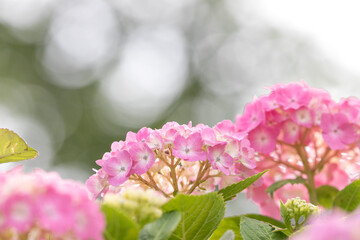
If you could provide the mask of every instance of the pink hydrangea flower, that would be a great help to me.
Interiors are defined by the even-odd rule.
[[[234,160],[233,159],[229,154],[225,153],[225,151],[226,143],[222,143],[214,146],[210,146],[208,149],[208,158],[211,164],[215,169],[219,169],[228,176],[230,173],[229,169],[233,164]]]
[[[314,218],[310,221],[309,225],[297,233],[296,233],[289,238],[292,240],[336,240],[340,239],[345,240],[356,240],[360,239],[360,233],[358,230],[360,222],[360,216],[359,212],[350,215],[346,215],[340,212],[333,212],[335,213],[321,215],[321,216]]]
[[[104,171],[109,175],[108,180],[110,184],[121,184],[127,180],[133,163],[132,159],[129,153],[125,150],[120,150],[122,151],[117,151],[115,156],[111,158],[104,162],[103,167]]]
[[[97,240],[103,240],[103,231],[105,227],[105,220],[98,204],[89,199],[86,189],[82,184],[67,180],[63,180],[55,173],[47,173],[41,170],[37,170],[30,174],[22,174],[19,168],[5,173],[0,173],[1,184],[0,193],[0,239],[19,239],[31,237],[31,239],[47,239],[49,235],[56,239]],[[86,222],[81,225],[77,218],[77,214],[82,214]]]
[[[133,165],[131,170],[131,174],[135,173],[138,174],[142,174],[147,172],[153,164],[155,160],[155,157],[153,151],[149,148],[147,144],[143,143],[139,143],[132,145],[129,151],[131,156],[131,158],[133,161]],[[130,164],[129,167],[131,167]]]
[[[222,187],[236,182],[244,178],[248,171],[256,166],[254,151],[247,138],[247,133],[237,132],[233,123],[227,119],[211,127],[203,124],[199,124],[193,127],[191,122],[181,125],[175,122],[166,123],[161,129],[142,128],[137,133],[129,132],[125,141],[114,142],[111,146],[111,151],[104,154],[102,159],[95,161],[101,168],[92,176],[88,179],[86,185],[93,198],[102,197],[108,192],[116,192],[123,187],[131,185],[140,186],[144,188],[152,188],[160,192],[166,197],[170,197],[178,192],[188,194],[212,191],[218,186]]]
[[[360,156],[359,146],[360,112],[360,101],[355,98],[342,99],[337,104],[325,90],[311,88],[303,83],[278,84],[270,88],[270,94],[255,99],[252,103],[246,104],[243,116],[238,116],[235,126],[238,133],[246,134],[257,160],[255,171],[271,170],[263,179],[261,190],[256,190],[254,185],[250,191],[258,193],[265,190],[276,181],[301,177],[306,178],[312,196],[308,195],[307,190],[301,185],[287,185],[277,190],[272,199],[267,193],[260,199],[254,200],[260,207],[262,213],[270,213],[271,206],[276,206],[274,217],[279,217],[279,200],[298,194],[305,191],[305,196],[300,197],[316,202],[314,191],[320,185],[331,185],[340,189],[358,174],[360,167],[358,163]],[[248,194],[250,198],[255,199],[257,194]],[[315,174],[307,174],[311,172]]]

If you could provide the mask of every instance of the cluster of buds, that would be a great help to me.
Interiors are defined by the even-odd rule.
[[[284,206],[289,214],[290,218],[295,219],[295,223],[296,221],[297,225],[302,216],[303,217],[305,222],[306,220],[311,215],[318,214],[320,213],[320,209],[319,207],[305,201],[298,197],[295,198],[289,199],[288,199]]]
[[[103,204],[111,205],[119,210],[124,213],[141,226],[147,223],[155,220],[161,216],[162,214],[161,206],[165,203],[167,199],[163,196],[157,192],[151,189],[146,190],[139,188],[128,187],[123,189],[120,194],[108,193],[104,198]]]
[[[0,181],[1,185],[0,192],[0,239],[55,239],[99,240],[103,239],[102,233],[105,227],[105,221],[103,216],[97,203],[90,200],[85,187],[78,183],[68,180],[63,180],[55,173],[47,173],[41,170],[37,170],[33,173],[29,174],[23,174],[20,168],[16,168],[8,172],[0,174]]]
[[[321,185],[331,185],[337,188],[342,188],[347,185],[350,179],[354,178],[359,171],[358,159],[360,154],[358,145],[360,121],[360,101],[355,98],[348,98],[335,102],[328,93],[322,90],[308,87],[305,83],[291,83],[289,84],[278,84],[270,88],[270,94],[257,98],[246,106],[243,115],[237,117],[235,123],[238,134],[247,134],[252,147],[256,150],[258,163],[255,170],[261,171],[271,169],[263,179],[263,185],[257,188],[253,188],[248,191],[248,196],[254,200],[260,207],[263,214],[279,217],[279,200],[285,201],[289,198],[299,196],[317,205],[316,188]],[[307,189],[303,184],[287,185],[275,192],[273,200],[264,193],[268,186],[279,180],[288,179],[294,179],[298,177],[304,177],[309,190],[307,195]]]
[[[192,127],[191,123],[183,125],[173,122],[166,123],[161,129],[142,128],[137,133],[129,132],[125,141],[114,142],[111,146],[111,151],[104,154],[103,158],[95,162],[101,167],[86,183],[89,190],[95,198],[102,196],[107,192],[117,191],[119,187],[134,185],[157,190],[169,198],[179,193],[188,194],[214,190],[216,185],[223,186],[237,181],[254,173],[252,169],[257,165],[254,159],[254,151],[250,146],[245,134],[237,133],[232,121],[224,120],[212,128],[203,124]]]

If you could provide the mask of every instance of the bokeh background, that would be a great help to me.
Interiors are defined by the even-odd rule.
[[[12,129],[40,152],[40,157],[24,163],[27,170],[35,168],[57,171],[64,177],[84,181],[91,175],[96,160],[109,150],[112,142],[124,139],[127,131],[136,131],[142,127],[160,128],[167,121],[202,123],[213,125],[224,119],[234,120],[236,116],[253,97],[268,92],[265,88],[276,83],[304,80],[311,86],[324,88],[337,98],[348,96],[360,96],[360,55],[359,2],[350,0],[345,2],[320,0],[316,1],[258,0],[247,1],[237,0],[67,0],[0,0],[0,127]],[[231,209],[243,209],[241,198]],[[15,164],[3,164],[0,168],[5,171]]]

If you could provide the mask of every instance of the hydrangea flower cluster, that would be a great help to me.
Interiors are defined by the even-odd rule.
[[[0,192],[0,239],[60,239],[99,240],[103,239],[102,234],[105,227],[105,221],[103,216],[97,203],[90,200],[85,187],[81,184],[68,180],[63,180],[55,173],[47,173],[41,170],[37,170],[30,174],[23,174],[19,167],[5,173],[0,173],[0,181],[1,185]]]
[[[203,124],[192,127],[191,122],[186,125],[180,125],[175,122],[168,122],[160,129],[141,128],[137,133],[129,132],[125,141],[114,142],[111,146],[111,151],[104,154],[103,158],[96,162],[101,167],[86,183],[89,190],[96,199],[108,191],[117,191],[117,186],[138,185],[145,188],[152,188],[160,192],[167,197],[175,196],[178,192],[188,194],[214,190],[216,185],[222,186],[236,182],[245,177],[254,174],[252,170],[255,166],[254,151],[250,146],[245,134],[237,133],[232,122],[228,120],[224,120],[212,128]]]
[[[359,153],[358,143],[359,139],[360,113],[360,100],[351,97],[335,102],[327,92],[319,89],[311,88],[304,83],[291,83],[289,84],[278,84],[270,88],[270,94],[257,98],[245,107],[244,114],[236,117],[236,129],[239,134],[247,134],[252,147],[256,150],[258,163],[256,169],[260,171],[270,169],[269,173],[263,178],[263,185],[257,188],[253,188],[248,191],[248,196],[254,200],[261,208],[263,214],[279,217],[278,205],[279,199],[285,201],[289,198],[298,196],[304,199],[309,199],[312,203],[317,204],[316,193],[316,187],[326,184],[339,188],[343,188],[349,180],[355,177],[359,169],[358,163]],[[279,180],[295,178],[299,176],[305,178],[309,191],[309,196],[305,185],[297,184],[292,186],[288,185],[275,192],[273,200],[265,191],[269,185]]]
[[[120,194],[109,193],[105,195],[103,203],[109,205],[113,206],[117,208],[122,212],[129,216],[137,223],[141,226],[147,223],[155,220],[160,217],[161,217],[162,213],[161,207],[167,200],[164,196],[154,190],[150,189],[144,190],[142,188],[126,187],[128,188],[123,188]]]
[[[360,239],[360,233],[358,229],[360,222],[360,215],[359,211],[358,211],[350,215],[346,215],[340,212],[333,212],[335,213],[321,215],[315,218],[311,219],[309,224],[293,235],[290,239],[293,240],[336,240],[340,239],[349,240],[356,240]]]

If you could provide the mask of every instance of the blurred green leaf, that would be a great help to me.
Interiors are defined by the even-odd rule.
[[[224,201],[228,201],[232,199],[239,193],[248,187],[256,181],[264,174],[269,170],[266,170],[262,172],[252,176],[240,181],[237,183],[233,184],[218,191],[218,193],[223,195]]]
[[[240,232],[240,216],[236,216],[234,217],[230,217],[224,218],[221,222],[219,226],[212,235],[210,239],[211,240],[215,240],[224,238],[225,240],[227,235],[224,236],[225,233],[229,230],[233,231],[234,237],[233,239],[238,240],[242,240],[242,238]],[[228,234],[229,236],[231,235],[229,234]]]
[[[107,240],[130,240],[137,239],[139,230],[139,226],[129,217],[123,213],[117,208],[106,204],[102,204],[102,210],[105,215],[106,221],[106,228],[104,232],[104,238]]]
[[[25,141],[12,131],[8,129],[1,128],[0,131],[0,163],[13,162],[21,161],[22,160],[31,159],[35,158],[38,154],[38,152],[34,149],[28,146]]]
[[[317,197],[319,204],[323,206],[323,207],[327,209],[331,209],[333,205],[333,202],[335,198],[339,191],[338,189],[332,186],[328,185],[323,185],[316,189]]]
[[[358,179],[348,185],[336,195],[333,204],[334,207],[339,207],[344,210],[350,212],[354,211],[359,205],[360,203],[360,179]]]
[[[285,185],[290,183],[290,184],[294,185],[295,184],[301,184],[306,182],[306,180],[305,179],[301,177],[298,177],[294,179],[287,179],[278,181],[269,186],[266,190],[270,195],[272,197],[273,197],[273,193],[277,190]]]
[[[264,215],[256,214],[246,214],[242,216],[254,219],[268,223],[275,227],[280,228],[286,228],[285,224],[282,222],[273,218]]]
[[[172,212],[167,212],[162,215],[162,217],[151,223],[145,225],[140,232],[139,236],[139,240],[167,240],[178,225],[179,222],[181,218],[181,214],[177,211],[170,211]]]
[[[261,221],[245,217],[241,217],[240,225],[240,229],[241,235],[244,240],[283,240],[287,239],[287,237],[284,233],[276,231],[274,233],[274,228],[268,224]]]
[[[178,194],[175,198],[172,199],[163,206],[163,210],[166,212],[171,211],[178,211],[181,215],[181,219],[179,224],[169,239],[186,239],[207,240],[219,225],[225,213],[225,204],[221,196],[216,193],[208,193],[210,194],[198,195],[200,196]]]

